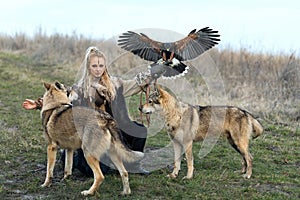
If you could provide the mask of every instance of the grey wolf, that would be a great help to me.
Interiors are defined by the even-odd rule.
[[[123,185],[123,190],[121,194],[130,194],[131,192],[129,185],[128,173],[123,165],[123,161],[130,162],[135,162],[141,160],[143,156],[143,152],[132,151],[127,148],[122,142],[119,130],[114,119],[106,112],[97,111],[83,107],[72,106],[68,97],[66,87],[62,84],[56,81],[54,84],[44,83],[45,91],[43,98],[43,106],[41,112],[42,122],[47,143],[47,169],[46,178],[42,187],[50,186],[53,175],[53,170],[55,165],[57,149],[59,148],[66,149],[66,153],[64,175],[63,180],[72,174],[73,152],[77,149],[82,148],[86,160],[93,172],[94,178],[94,182],[90,188],[81,192],[82,195],[93,195],[103,181],[104,177],[101,171],[99,164],[101,156],[107,153],[113,163],[118,170],[121,176]]]
[[[160,110],[165,119],[166,128],[169,135],[173,142],[174,152],[174,170],[168,177],[176,178],[180,170],[181,161],[183,153],[185,153],[187,164],[187,174],[184,178],[189,179],[193,177],[193,172],[194,168],[193,161],[193,155],[192,150],[193,142],[201,141],[205,138],[211,136],[215,136],[221,133],[221,135],[226,137],[231,145],[242,157],[243,165],[242,170],[244,178],[250,178],[252,174],[252,157],[249,151],[249,141],[250,137],[256,138],[263,133],[263,126],[248,112],[239,108],[230,106],[200,106],[192,105],[179,101],[167,91],[158,86],[149,97],[149,101],[139,107],[143,113],[150,114],[158,110]]]

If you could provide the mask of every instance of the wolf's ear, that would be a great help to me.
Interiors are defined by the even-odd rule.
[[[64,89],[63,88],[62,84],[58,81],[55,81],[55,86],[60,90]]]
[[[43,84],[46,90],[49,90],[51,85],[52,84],[48,83],[44,82]]]

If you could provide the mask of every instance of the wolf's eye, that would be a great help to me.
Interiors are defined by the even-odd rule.
[[[152,103],[153,102],[151,98],[150,100],[149,98],[148,103]]]

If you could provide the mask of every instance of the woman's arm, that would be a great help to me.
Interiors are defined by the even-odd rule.
[[[136,75],[134,79],[130,80],[124,80],[118,79],[118,81],[120,84],[121,86],[123,83],[123,95],[126,97],[134,95],[145,89],[152,81],[150,73],[146,72],[140,72],[140,73]]]

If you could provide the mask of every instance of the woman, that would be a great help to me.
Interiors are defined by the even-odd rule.
[[[124,97],[130,96],[139,93],[151,80],[150,74],[145,73],[141,73],[133,80],[123,80],[120,78],[110,76],[107,69],[105,55],[95,47],[89,47],[86,52],[84,60],[81,66],[79,79],[73,87],[73,88],[79,97],[73,100],[73,105],[85,106],[104,110],[112,115],[117,122],[125,142],[130,149],[143,152],[147,135],[147,130],[144,126],[133,121],[129,118]],[[86,175],[92,175],[92,172],[85,160],[83,155],[82,150],[78,150],[74,158],[74,162],[73,167],[78,169]],[[28,109],[36,109],[42,107],[42,98],[35,101],[28,99],[26,99],[23,104],[23,108]],[[149,174],[149,172],[140,167],[140,163],[134,163],[127,166],[126,167],[129,172],[144,174]],[[108,172],[108,167],[101,163],[100,162],[103,173]]]

